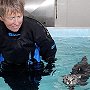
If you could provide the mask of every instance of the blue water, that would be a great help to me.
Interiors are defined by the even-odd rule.
[[[69,74],[71,71],[73,66],[82,59],[83,56],[87,56],[88,60],[88,63],[90,63],[90,37],[54,37],[55,43],[56,41],[57,48],[57,52],[56,56],[57,60],[55,63],[55,68],[52,68],[54,69],[52,70],[56,72],[53,72],[49,75],[47,76],[42,76],[41,80],[40,78],[38,89],[39,88],[38,90],[64,90],[68,90],[68,88],[65,84],[64,85],[62,81],[63,75]],[[11,89],[10,84],[8,86],[8,84],[5,80],[4,78],[0,77],[0,90],[26,90],[24,89]],[[77,86],[76,85],[75,90],[90,90],[90,79],[87,80],[88,84],[84,86]],[[31,89],[33,90],[37,90],[37,89]],[[19,86],[22,87],[22,85]],[[28,90],[30,89],[25,89]],[[15,84],[14,85],[15,87]]]
[[[39,90],[47,90],[45,89],[50,90],[68,90],[68,86],[67,88],[65,84],[63,84],[62,80],[62,76],[66,74],[69,74],[70,73],[73,66],[82,59],[83,56],[87,56],[88,60],[88,63],[90,63],[90,38],[88,37],[56,37],[58,38],[54,38],[57,46],[58,51],[57,52],[56,56],[58,60],[57,60],[55,64],[57,66],[53,69],[57,71],[53,73],[53,76],[52,74],[49,76],[43,77],[40,83]],[[89,83],[85,86],[77,86],[76,85],[75,90],[90,90],[90,80],[89,78],[87,82]]]

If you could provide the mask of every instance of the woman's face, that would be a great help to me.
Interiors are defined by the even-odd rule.
[[[2,17],[2,20],[8,29],[13,32],[17,32],[21,26],[23,21],[23,14],[18,12],[10,12],[10,9],[9,12],[5,15]]]

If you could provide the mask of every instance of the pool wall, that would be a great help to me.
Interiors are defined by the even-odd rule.
[[[72,28],[58,27],[47,27],[47,28],[52,36],[53,37],[90,37],[90,28]]]

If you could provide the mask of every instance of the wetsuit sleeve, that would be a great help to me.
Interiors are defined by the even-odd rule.
[[[1,22],[0,20],[0,54],[1,52],[1,47],[3,39],[2,31],[2,27]]]
[[[34,21],[33,26],[32,24],[33,29],[32,27],[33,33],[33,35],[35,43],[40,47],[40,54],[42,57],[42,59],[48,62],[49,60],[49,58],[55,58],[56,51],[57,49],[56,50],[56,45],[49,32],[48,31],[41,23],[37,22]]]
[[[1,53],[1,48],[3,41],[2,29],[1,20],[0,23],[0,64],[2,60],[3,59]]]

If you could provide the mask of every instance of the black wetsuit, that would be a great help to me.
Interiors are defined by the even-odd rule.
[[[26,63],[28,61],[30,52],[33,53],[35,49],[35,42],[39,48],[40,46],[40,54],[42,57],[42,59],[47,61],[48,62],[47,60],[50,60],[47,58],[53,57],[54,59],[56,51],[56,46],[54,41],[50,35],[47,29],[39,22],[37,20],[26,17],[24,17],[22,25],[19,31],[17,32],[13,32],[7,29],[5,25],[1,20],[0,23],[0,52],[2,55],[4,59],[4,61],[9,62],[7,63],[12,63],[17,64]],[[32,55],[33,57],[33,54]]]

